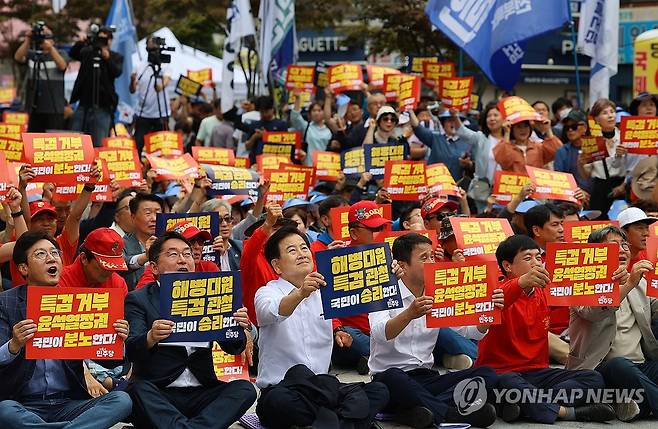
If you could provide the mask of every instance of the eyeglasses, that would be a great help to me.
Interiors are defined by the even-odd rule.
[[[565,125],[564,128],[565,130],[570,131],[576,131],[581,125],[585,125],[581,123],[576,123],[578,124]]]
[[[37,249],[37,250],[33,252],[33,255],[34,259],[41,261],[45,261],[49,255],[53,258],[57,259],[61,259],[61,251],[57,249],[53,249],[49,251],[49,252],[44,249]]]
[[[232,222],[232,217],[230,216],[225,216],[220,218],[220,224],[222,223],[231,224]]]
[[[439,212],[439,213],[429,216],[426,218],[428,221],[434,219],[432,218],[436,218],[439,222],[446,218],[449,217],[456,216],[458,212]]]
[[[177,259],[182,256],[185,259],[192,259],[193,255],[191,250],[185,250],[181,252],[173,250],[172,250],[165,252],[165,256],[170,259]]]

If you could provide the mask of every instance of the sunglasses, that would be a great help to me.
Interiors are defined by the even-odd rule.
[[[398,121],[398,120],[395,116],[391,115],[381,116],[380,120],[386,122],[390,122],[397,123]]]
[[[570,131],[576,131],[581,125],[585,125],[581,123],[576,123],[578,124],[565,125],[564,128],[565,130]]]

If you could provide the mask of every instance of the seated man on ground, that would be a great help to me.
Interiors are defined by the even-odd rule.
[[[256,391],[248,380],[239,380],[228,382],[218,381],[215,375],[212,358],[211,343],[160,343],[172,334],[174,322],[160,318],[160,292],[159,279],[161,274],[179,272],[194,272],[194,258],[190,243],[184,236],[175,232],[168,232],[151,243],[148,253],[151,269],[156,280],[140,289],[128,294],[125,303],[126,316],[133,328],[126,342],[127,356],[133,364],[133,381],[128,390],[134,402],[133,420],[137,427],[154,427],[160,429],[190,429],[227,428],[244,414],[256,399]],[[240,354],[245,348],[246,338],[241,335],[239,339],[219,342],[220,347],[228,354]],[[233,314],[245,330],[251,327],[244,307]]]
[[[34,320],[26,319],[27,289],[33,286],[43,286],[54,287],[58,283],[62,269],[62,259],[58,243],[47,231],[32,231],[24,234],[17,240],[14,247],[13,260],[26,282],[0,294],[0,374],[3,381],[0,385],[0,427],[8,429],[37,428],[88,428],[105,429],[119,423],[130,414],[132,403],[129,396],[124,392],[117,391],[92,399],[87,391],[82,360],[53,360],[49,359],[27,360],[25,356],[25,344],[34,337],[38,327]],[[116,320],[113,324],[118,336],[125,340],[129,333],[128,322],[124,320]],[[123,361],[103,360],[103,366],[114,367],[121,365]]]
[[[499,266],[507,279],[501,286],[504,292],[505,300],[501,324],[491,326],[487,335],[479,343],[478,358],[475,365],[493,367],[499,375],[498,388],[503,389],[516,389],[532,393],[540,389],[552,389],[553,395],[537,395],[538,401],[500,404],[499,415],[508,422],[517,420],[521,414],[536,422],[551,424],[558,419],[601,422],[613,419],[615,415],[613,408],[607,404],[586,404],[587,391],[604,388],[604,382],[600,374],[592,370],[569,370],[549,367],[548,335],[549,315],[545,288],[549,281],[549,274],[543,266],[540,246],[526,235],[513,235],[499,244],[496,255]],[[559,391],[564,391],[574,402],[570,403],[560,401]],[[570,394],[577,391],[583,395]],[[614,274],[619,277],[621,270]]]
[[[270,236],[265,247],[265,255],[279,278],[258,289],[255,298],[255,307],[260,326],[259,339],[259,363],[256,384],[262,390],[256,410],[261,423],[271,429],[286,429],[293,426],[340,427],[351,425],[356,428],[368,429],[377,413],[383,409],[389,398],[388,391],[383,384],[374,382],[363,385],[343,385],[334,377],[328,375],[333,340],[331,320],[324,320],[319,288],[326,285],[322,275],[314,271],[313,259],[307,237],[295,227],[283,227]]]
[[[643,275],[654,270],[653,264],[647,260],[639,260],[634,264],[627,281],[620,281],[620,305],[616,307],[571,307],[571,317],[569,329],[571,350],[567,363],[568,369],[595,369],[601,373],[608,388],[621,389],[644,389],[643,400],[639,403],[632,399],[614,405],[618,418],[623,421],[630,421],[638,417],[646,417],[651,414],[658,415],[658,343],[651,329],[651,322],[658,319],[658,299],[646,297],[647,282]],[[591,233],[588,241],[592,243],[617,243],[620,247],[620,265],[627,266],[630,260],[630,251],[625,232],[616,226],[607,226]]]
[[[496,387],[497,377],[493,369],[486,367],[467,369],[443,375],[432,369],[434,363],[433,350],[442,329],[426,329],[425,316],[431,311],[433,298],[425,295],[424,264],[433,262],[432,240],[417,233],[410,233],[397,238],[393,244],[393,258],[397,260],[404,272],[399,281],[404,308],[376,312],[369,315],[371,329],[371,352],[369,364],[374,381],[380,381],[388,387],[391,396],[390,407],[400,423],[421,429],[446,422],[465,422],[478,427],[486,427],[494,423],[497,415],[494,406],[487,403],[477,410],[467,415],[460,415],[453,399],[454,387],[463,380],[482,377],[488,390]],[[480,339],[486,335],[488,325],[453,328],[468,338]],[[494,296],[495,305],[502,307],[504,299],[501,290],[496,290]]]

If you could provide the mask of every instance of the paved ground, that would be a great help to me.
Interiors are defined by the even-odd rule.
[[[615,420],[604,424],[573,422],[559,422],[552,426],[557,428],[596,429],[626,428],[631,429],[654,429],[658,427],[658,422],[651,420],[643,420],[630,423],[625,423]],[[510,424],[499,419],[491,428],[498,429],[512,428],[517,429],[533,428],[538,429],[547,429],[549,426],[541,424],[536,424],[523,421]],[[369,381],[369,377],[359,375],[354,372],[342,372],[332,371],[342,382],[348,382]],[[379,423],[385,429],[406,428],[406,426],[390,423]],[[231,426],[231,429],[239,429],[243,427],[237,423]],[[122,429],[124,425],[120,424],[112,427],[111,429]],[[255,412],[255,404],[250,411]]]

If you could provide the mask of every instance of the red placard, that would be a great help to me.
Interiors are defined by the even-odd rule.
[[[390,161],[385,162],[384,175],[384,187],[389,193],[392,200],[408,200],[412,201],[422,199],[427,192],[427,183],[425,174],[426,166],[425,161],[412,161],[398,160]]]
[[[653,155],[658,154],[658,118],[654,117],[622,117],[620,127],[620,139],[623,146],[628,149],[629,153]]]
[[[586,158],[588,163],[596,161],[605,159],[608,155],[605,139],[601,136],[583,136],[581,139],[581,150],[583,154]]]
[[[300,131],[272,132],[266,131],[262,133],[262,141],[266,144],[290,145],[294,145],[297,150],[301,149],[301,140],[302,136]],[[268,153],[264,146],[263,153]]]
[[[332,225],[331,235],[334,240],[338,240],[349,241],[350,239],[348,224],[349,224],[348,219],[349,207],[338,207],[330,209],[330,214]],[[392,210],[390,204],[382,204],[377,206],[380,215],[386,219],[392,220]],[[390,224],[384,227],[384,230],[390,230]]]
[[[340,154],[334,152],[314,151],[312,155],[313,164],[316,168],[316,179],[322,181],[337,181],[338,177],[342,171]]]
[[[294,65],[288,65],[285,85],[287,90],[302,89],[312,90],[314,88],[315,66],[308,66]]]
[[[181,132],[167,131],[159,131],[157,132],[149,133],[144,136],[144,149],[143,153],[157,156],[168,157],[173,157],[183,155],[183,138]]]
[[[492,193],[495,197],[497,202],[500,204],[506,204],[510,202],[514,196],[518,194],[525,185],[530,182],[530,178],[524,174],[508,171],[499,170],[495,172],[494,183]]]
[[[646,295],[650,297],[658,298],[658,237],[648,236],[646,245],[647,259],[655,265],[653,270],[645,274],[645,278],[647,283],[646,288]]]
[[[102,147],[94,149],[97,157],[106,161],[107,165],[109,179],[116,181],[121,187],[140,187],[143,178],[142,175],[141,164],[136,149],[122,149]]]
[[[441,163],[436,163],[426,167],[425,171],[426,175],[427,191],[430,193],[435,193],[439,195],[444,195],[461,196],[460,191],[447,167]]]
[[[610,225],[617,226],[619,225],[618,221],[605,220],[605,221],[563,221],[564,237],[565,242],[586,243],[591,232]]]
[[[6,159],[9,161],[19,162],[23,160],[24,156],[23,143],[21,139],[15,139],[7,137],[0,137],[0,152],[2,152],[6,155]]]
[[[109,148],[122,149],[136,149],[136,144],[134,139],[128,136],[117,136],[115,137],[111,137],[103,138],[102,143],[103,147]]]
[[[424,63],[435,63],[439,61],[438,57],[425,57],[409,56],[409,63],[407,69],[410,73],[418,74],[422,74],[424,70]]]
[[[283,205],[285,201],[291,198],[306,199],[309,191],[312,174],[308,170],[298,171],[280,171],[268,170],[266,174],[266,179],[270,181],[270,187],[266,197],[266,203],[276,203]]]
[[[455,64],[451,62],[424,62],[423,65],[423,77],[428,84],[432,86],[438,85],[440,78],[451,78],[456,76],[455,68]]]
[[[147,154],[146,157],[152,169],[153,169],[157,172],[156,181],[167,180],[182,180],[190,177],[197,178],[198,176],[199,165],[192,157],[189,153],[184,153],[183,156],[171,159],[159,157]]]
[[[0,151],[0,202],[7,202],[7,196],[9,192],[11,186],[15,184],[10,173],[9,164],[7,161],[4,153]]]
[[[231,166],[235,166],[235,156],[233,150],[225,148],[206,147],[192,146],[192,152],[193,158],[200,164],[209,164]]]
[[[394,102],[398,101],[398,95],[400,84],[403,78],[404,74],[385,74],[383,82],[383,89],[387,102]]]
[[[424,264],[425,295],[433,297],[434,301],[431,312],[426,315],[426,327],[431,328],[466,326],[484,324],[499,324],[501,320],[501,310],[493,306],[492,299],[493,292],[498,286],[498,269],[496,261],[472,262],[445,262],[428,264]]]
[[[539,121],[543,120],[540,114],[536,112],[534,108],[523,98],[516,96],[510,96],[512,97],[507,97],[500,100],[497,105],[498,109],[503,117],[503,120],[509,121],[513,124],[525,121]]]
[[[249,168],[251,165],[250,161],[248,157],[235,157],[234,165],[235,167],[244,168]]]
[[[89,174],[95,158],[95,152],[89,135],[73,133],[22,133],[26,162],[31,165],[36,174],[34,181],[47,183],[64,184],[89,183],[91,179]]]
[[[127,129],[124,123],[119,122],[113,125],[115,126],[110,129],[110,137],[126,137],[130,138],[130,134]]]
[[[23,125],[27,126],[29,121],[29,114],[22,112],[16,112],[4,111],[2,117],[2,122],[10,124],[16,124]]]
[[[588,116],[588,123],[590,131],[591,136],[602,136],[602,129],[600,125],[590,116]]]
[[[248,363],[243,359],[242,354],[232,355],[223,351],[217,342],[213,342],[212,353],[213,366],[216,378],[220,381],[227,382],[227,383],[234,380],[249,380]]]
[[[207,85],[211,84],[213,82],[212,73],[212,68],[205,68],[198,70],[194,71],[190,70],[187,71],[187,77],[193,81]]]
[[[501,218],[474,218],[450,217],[450,221],[454,232],[457,248],[462,249],[465,257],[467,261],[476,260],[489,260],[494,256],[499,243],[508,237],[514,235],[514,233],[507,219]]]
[[[369,84],[371,88],[381,89],[384,85],[384,79],[385,75],[390,74],[394,75],[402,73],[399,70],[392,68],[373,65],[366,65],[366,69],[368,77]]]
[[[70,185],[56,185],[52,197],[54,201],[73,201],[77,199],[82,192],[84,185],[82,184],[74,184]],[[94,191],[92,192],[91,199],[92,202],[109,202],[113,200],[113,195],[112,190],[109,184],[96,184]]]
[[[123,292],[116,288],[65,288],[28,286],[26,318],[34,320],[38,327],[33,339],[26,343],[26,359],[65,359],[69,360],[92,359],[108,359],[119,360],[123,358],[123,340],[117,335],[113,325],[116,321],[123,318]]]
[[[307,172],[308,181],[309,187],[313,186],[315,182],[315,166],[309,166],[287,163],[281,163],[279,166],[279,170],[283,171],[294,172]]]
[[[471,103],[471,96],[473,84],[473,77],[461,77],[449,78],[441,77],[439,80],[439,90],[442,104],[446,108],[451,109],[455,109],[459,111],[466,111],[470,109]]]
[[[26,125],[16,124],[0,123],[0,137],[6,138],[10,138],[16,140],[22,140],[22,133],[25,133],[27,128]]]
[[[526,170],[531,181],[535,186],[535,191],[532,196],[536,199],[551,199],[568,201],[577,203],[578,201],[574,196],[577,189],[577,185],[575,179],[571,173],[567,173],[548,170],[526,166]]]
[[[420,100],[421,78],[418,76],[406,75],[402,75],[402,78],[399,84],[398,93],[398,100],[401,111],[408,111],[416,108]]]
[[[435,230],[412,230],[394,231],[386,230],[374,234],[373,238],[375,242],[387,243],[392,251],[393,243],[398,237],[411,233],[416,233],[424,236],[428,238],[432,241],[432,248],[436,249],[438,245],[437,234]]]
[[[345,63],[336,65],[330,67],[328,73],[329,86],[333,93],[337,94],[345,91],[356,90],[360,91],[363,84],[363,75],[361,65]]]
[[[268,171],[273,170],[278,170],[280,164],[290,163],[290,157],[286,156],[271,154],[264,154],[260,155],[256,155],[257,171],[265,175]]]
[[[0,104],[3,105],[10,105],[16,97],[16,88],[12,87],[11,88],[3,87],[1,88],[0,89]]]
[[[619,245],[611,243],[547,243],[545,261],[551,282],[547,286],[548,290],[546,294],[548,306],[618,306],[620,301],[618,282],[612,282],[612,276],[619,265]]]

